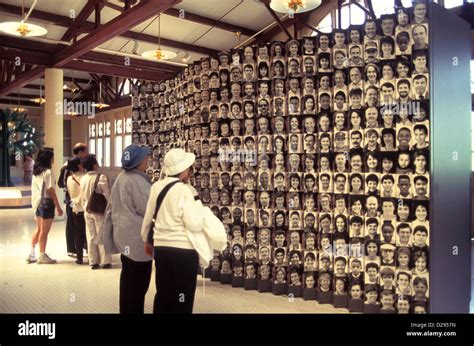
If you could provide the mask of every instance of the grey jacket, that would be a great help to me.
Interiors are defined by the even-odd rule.
[[[150,192],[151,184],[146,174],[136,170],[122,171],[116,179],[112,189],[109,208],[110,212],[109,224],[111,223],[113,227],[113,232],[108,232],[104,231],[113,237],[113,242],[118,250],[124,255],[135,261],[142,262],[152,260],[152,258],[145,254],[143,241],[141,237],[141,227],[146,210],[147,203]]]

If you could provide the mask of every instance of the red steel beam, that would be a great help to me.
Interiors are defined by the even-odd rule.
[[[224,22],[214,19],[206,17],[183,10],[178,9],[174,8],[170,8],[163,13],[163,14],[179,18],[200,24],[213,27],[234,33],[239,32],[243,35],[250,37],[254,35],[256,32],[250,29],[236,25]]]
[[[53,67],[61,67],[72,61],[76,58],[111,39],[123,33],[144,21],[157,14],[180,2],[182,0],[150,0],[141,2],[137,5],[86,36],[72,45],[67,47],[53,56]]]
[[[27,72],[22,73],[20,76],[13,81],[7,84],[3,85],[0,89],[0,96],[8,95],[15,90],[22,87],[27,84],[32,80],[36,79],[42,76],[44,72],[45,68],[44,66],[36,66],[36,67]]]
[[[63,64],[63,68],[79,71],[89,72],[108,75],[118,76],[148,80],[157,81],[173,77],[173,74],[169,73],[161,73],[159,72],[141,69],[136,69],[131,67],[119,66],[112,66],[103,64],[93,63],[81,61],[71,61],[64,65]]]
[[[10,60],[13,61],[16,57],[20,57],[22,62],[30,64],[52,66],[51,56],[47,52],[53,51],[56,46],[52,44],[38,42],[0,35],[0,41],[4,47],[0,47],[0,59]],[[85,60],[121,66],[124,66],[127,58],[127,65],[137,68],[143,68],[157,71],[158,72],[180,72],[182,67],[174,65],[122,56],[99,52],[91,51],[82,55],[80,58]],[[31,51],[30,42],[34,43],[34,50]]]
[[[99,52],[91,51],[81,56],[81,59],[84,59],[99,62],[106,63],[123,66],[126,58],[128,58],[129,65],[134,67],[141,68],[154,69],[166,72],[180,72],[183,68],[179,66],[146,60],[139,59],[117,55]]]
[[[67,30],[63,35],[61,39],[63,41],[69,41],[78,33],[80,28],[86,23],[89,17],[96,8],[96,4],[97,4],[102,0],[88,0],[87,2]],[[100,8],[99,11],[100,13]]]
[[[72,21],[69,17],[53,14],[46,12],[36,10],[36,9],[31,12],[30,18],[50,23],[59,26],[68,28],[71,25]],[[211,55],[216,53],[219,51],[213,49],[186,43],[164,38],[161,38],[162,45],[182,50],[199,53],[205,55]],[[128,30],[118,35],[121,37],[150,43],[157,44],[157,38],[158,37]],[[21,7],[0,3],[0,12],[14,15],[21,16]],[[82,27],[81,32],[89,33],[95,30],[95,23],[87,21]]]
[[[271,10],[270,4],[270,0],[261,0],[261,1],[265,6],[267,9],[267,10],[274,19],[278,25],[279,28],[287,35],[288,39],[292,39],[293,38],[291,34],[289,32],[287,28],[282,22],[278,16],[272,8]]]
[[[18,57],[22,63],[33,64],[38,65],[42,65],[46,66],[49,65],[50,59],[50,54],[40,52],[25,50],[17,48],[10,48],[0,47],[0,59],[11,61],[15,61]]]

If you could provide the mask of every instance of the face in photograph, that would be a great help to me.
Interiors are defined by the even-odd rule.
[[[415,49],[427,49],[428,47],[428,31],[426,27],[426,26],[419,24],[413,26],[412,31],[412,36],[414,44],[413,47]]]
[[[303,55],[313,55],[314,53],[315,45],[314,38],[312,37],[304,37],[303,40]]]
[[[349,35],[350,43],[353,44],[359,44],[361,41],[361,36],[360,32],[357,28],[351,27],[349,31]]]

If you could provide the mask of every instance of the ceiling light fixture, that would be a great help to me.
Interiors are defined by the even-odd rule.
[[[136,55],[140,55],[139,52],[139,47],[140,45],[138,41],[136,40],[135,39],[134,44],[132,48],[132,54]]]
[[[102,91],[101,82],[99,82],[99,102],[97,103],[95,103],[95,107],[101,110],[101,109],[105,108],[110,107],[110,105],[103,102],[102,95]]]
[[[31,99],[31,101],[32,101],[40,105],[41,105],[46,102],[45,98],[42,97],[42,86],[40,83],[40,94],[38,98]],[[41,79],[40,82],[41,84]]]
[[[169,60],[174,58],[178,55],[175,52],[167,50],[162,50],[161,47],[160,23],[160,15],[157,16],[158,22],[158,49],[143,52],[142,55],[143,57],[148,59],[160,61],[163,60]]]
[[[321,5],[322,0],[271,0],[270,7],[275,11],[281,13],[291,13],[289,14],[301,13],[313,10]]]
[[[33,9],[36,4],[37,0],[34,0],[33,4],[26,15],[26,17],[24,13],[24,0],[22,2],[22,14],[21,16],[22,20],[18,22],[13,21],[0,23],[0,30],[6,33],[11,35],[25,37],[42,36],[47,34],[47,29],[41,26],[29,23],[26,22],[30,15]]]
[[[189,53],[186,53],[181,60],[183,63],[186,63],[190,60],[191,56]]]

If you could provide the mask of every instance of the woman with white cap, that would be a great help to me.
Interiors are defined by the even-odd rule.
[[[142,147],[132,144],[125,148],[121,159],[123,171],[117,177],[111,191],[110,203],[113,228],[113,242],[121,254],[122,269],[120,279],[120,314],[143,314],[145,296],[149,286],[152,268],[152,257],[145,253],[141,236],[141,226],[146,210],[146,204],[150,193],[151,183],[149,178],[145,173],[148,165],[149,147]]]
[[[155,296],[153,313],[192,313],[199,261],[199,256],[187,232],[195,233],[203,231],[204,223],[204,208],[197,196],[197,191],[188,183],[193,171],[192,167],[196,155],[177,148],[171,150],[164,156],[164,173],[166,177],[152,186],[142,227],[142,238],[145,243],[145,252],[149,255],[154,255],[156,270],[156,286],[157,292]]]

